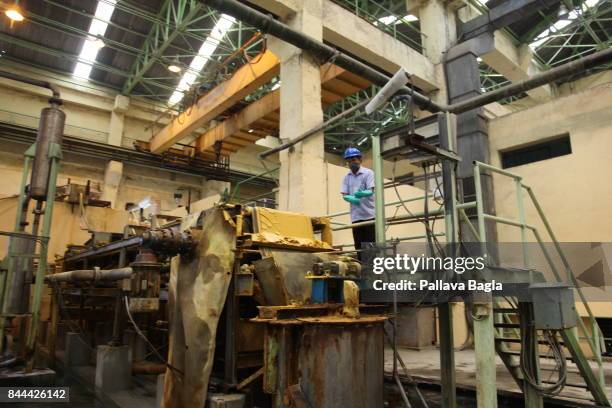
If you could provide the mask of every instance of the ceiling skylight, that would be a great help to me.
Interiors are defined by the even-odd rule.
[[[177,87],[168,100],[168,104],[172,106],[181,101],[186,91],[190,89],[197,79],[199,74],[202,70],[226,34],[235,22],[235,18],[226,14],[222,14],[210,34],[203,43],[198,52],[183,75]]]
[[[409,14],[404,16],[401,20],[396,16],[392,15],[386,16],[379,18],[377,22],[374,23],[376,26],[378,21],[386,25],[398,24],[399,23],[403,20],[404,21],[411,22],[418,21],[417,17],[411,14]]]
[[[573,10],[566,14],[556,22],[539,34],[530,45],[531,50],[537,48],[551,38],[552,38],[565,27],[570,24],[584,13],[598,4],[602,0],[587,0],[582,3],[579,10]]]
[[[96,9],[94,17],[91,21],[90,26],[88,31],[90,35],[84,42],[79,57],[79,61],[76,65],[73,74],[74,76],[87,79],[90,75],[92,68],[94,62],[100,49],[104,46],[103,38],[110,20],[114,11],[117,0],[99,0]]]

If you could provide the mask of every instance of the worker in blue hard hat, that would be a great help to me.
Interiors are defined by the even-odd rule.
[[[350,203],[350,217],[352,223],[373,220],[375,216],[374,181],[374,174],[372,170],[362,166],[362,154],[357,148],[349,147],[344,151],[344,158],[350,170],[343,180],[341,191],[344,200]],[[375,242],[375,226],[372,224],[353,228],[353,236],[356,249],[362,249],[362,244]],[[363,256],[359,256],[359,259],[363,260]]]

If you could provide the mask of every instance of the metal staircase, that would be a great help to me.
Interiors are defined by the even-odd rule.
[[[497,298],[493,299],[494,339],[497,353],[525,395],[526,407],[542,407],[542,393],[535,388],[545,388],[555,383],[557,379],[551,379],[549,364],[552,354],[546,351],[546,345],[552,342],[556,345],[557,364],[561,359],[566,360],[566,369],[572,373],[571,379],[563,380],[564,386],[550,393],[553,396],[576,398],[575,394],[568,396],[572,389],[587,389],[598,406],[611,406],[606,393],[601,351],[605,349],[602,333],[584,295],[577,282],[573,271],[544,213],[531,188],[523,183],[520,176],[484,163],[474,162],[474,176],[476,195],[475,201],[458,205],[459,216],[467,221],[466,208],[476,208],[477,230],[467,223],[481,244],[482,253],[487,253],[485,220],[521,228],[525,268],[529,267],[527,246],[527,233],[531,231],[550,269],[558,282],[563,282],[552,255],[560,259],[568,281],[574,286],[574,290],[587,313],[588,329],[581,316],[576,315],[577,327],[553,332],[548,332],[545,340],[543,331],[533,328],[533,304],[526,302],[520,302],[515,298]],[[485,213],[483,208],[483,196],[480,179],[482,171],[493,172],[511,178],[515,183],[519,219],[515,220]],[[548,250],[537,228],[526,222],[523,199],[525,191],[538,214],[539,220],[544,226],[548,238],[554,245],[554,253]],[[593,356],[596,369],[590,365],[579,340],[585,340],[586,347]],[[525,372],[534,373],[529,382],[525,377]],[[532,335],[530,343],[526,344],[525,339],[528,334]],[[527,362],[530,370],[524,369]],[[579,382],[575,379],[579,374]],[[528,344],[533,344],[530,349]],[[546,375],[541,374],[548,371]]]
[[[593,370],[580,346],[576,330],[572,329],[566,329],[558,334],[562,352],[562,356],[568,363],[567,371],[572,374],[563,382],[564,386],[560,392],[553,395],[563,398],[580,398],[580,394],[571,391],[583,389],[587,390],[591,393],[592,399],[598,406],[610,406],[605,390],[605,385],[600,382],[595,370]],[[498,354],[520,388],[525,391],[524,376],[521,368],[522,336],[520,320],[521,316],[530,315],[529,304],[519,304],[519,308],[494,308],[494,314],[495,320],[501,322],[496,324],[495,347]],[[538,335],[537,340],[539,347],[537,361],[541,374],[539,379],[542,385],[546,386],[555,382],[557,378],[552,373],[557,368],[550,368],[550,362],[554,361],[552,354],[549,349],[545,349],[547,342],[542,335]]]

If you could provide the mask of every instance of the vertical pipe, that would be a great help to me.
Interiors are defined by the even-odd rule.
[[[42,233],[43,241],[40,246],[39,261],[36,275],[32,308],[32,314],[27,341],[26,352],[27,362],[26,367],[26,371],[31,370],[33,366],[34,351],[39,322],[40,316],[40,307],[43,284],[47,266],[48,240],[49,242],[54,202],[56,191],[56,182],[59,171],[61,154],[61,149],[60,145],[56,143],[51,143],[49,150],[49,157],[51,160],[51,166],[48,181],[48,186],[45,206]]]
[[[438,305],[439,323],[439,336],[441,371],[442,403],[443,408],[453,408],[457,406],[456,393],[456,382],[454,352],[453,319],[452,305],[449,301]],[[450,252],[447,256],[455,257],[456,252],[456,244],[458,240],[458,225],[456,205],[457,199],[455,172],[453,163],[443,159],[442,163],[445,233],[448,248]],[[438,118],[440,147],[451,151],[455,151],[454,133],[451,126],[450,115],[446,113]]]
[[[7,272],[0,275],[0,351],[4,350],[4,332],[6,321],[5,317],[8,297],[7,290],[12,286],[12,275],[14,272],[15,259],[13,255],[14,249],[14,244],[13,239],[9,239],[9,244],[7,262]],[[26,194],[25,190],[35,148],[35,143],[25,153],[24,165],[18,199],[17,209],[17,213],[14,230],[16,232],[22,232],[24,229],[25,212],[23,210],[24,206],[27,207],[29,200]]]
[[[385,231],[385,216],[384,193],[384,178],[382,161],[380,139],[380,135],[371,135],[372,151],[372,155],[373,169],[375,181],[375,223],[376,241],[377,245],[382,245],[386,242]]]

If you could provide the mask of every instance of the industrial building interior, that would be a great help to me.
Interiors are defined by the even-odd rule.
[[[41,407],[58,401],[69,407],[233,408],[610,407],[612,399],[612,247],[612,0],[0,0],[0,406]],[[397,265],[378,272],[374,266],[401,254],[458,260],[480,255],[485,267],[466,271],[427,264],[406,273]],[[343,189],[347,179],[360,174],[353,157],[373,173],[372,183],[354,194]],[[439,282],[441,286],[398,290],[400,283]],[[365,201],[372,203],[370,217],[354,216]],[[358,241],[357,232],[368,230],[371,238]],[[479,283],[468,291],[456,285]]]

